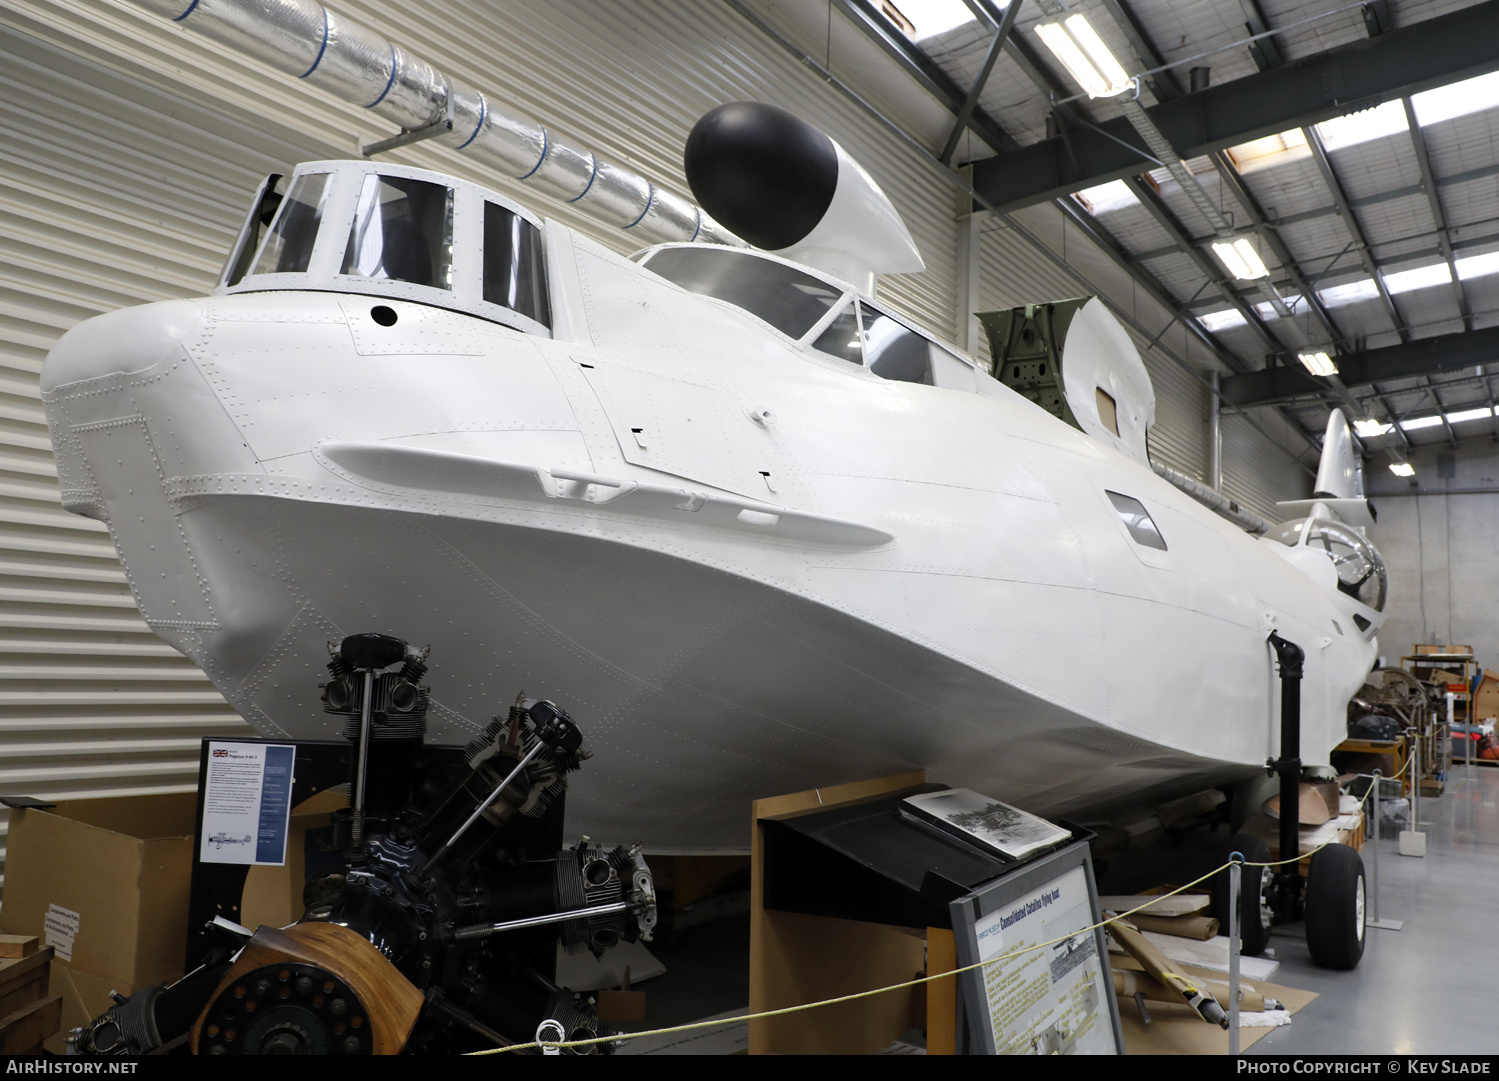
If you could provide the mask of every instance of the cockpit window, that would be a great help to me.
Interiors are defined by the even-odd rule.
[[[646,264],[649,269],[691,292],[723,300],[753,314],[795,340],[805,335],[842,296],[842,291],[796,269],[774,261],[728,249],[687,247],[661,249]]]
[[[1142,503],[1132,497],[1109,491],[1104,492],[1115,508],[1133,540],[1139,544],[1164,551],[1168,550],[1167,545],[1158,528]]]
[[[305,273],[308,269],[322,216],[328,187],[328,173],[302,174],[281,202],[273,225],[262,247],[253,269],[252,274],[285,273]]]
[[[501,205],[486,201],[484,214],[483,297],[486,302],[499,304],[549,327],[550,317],[540,231],[533,224]]]
[[[933,381],[930,342],[870,305],[862,304],[866,355],[870,369],[877,375],[885,379],[931,385]]]
[[[813,349],[860,366],[863,362],[863,352],[855,305],[851,302],[842,312],[838,314],[813,343]]]
[[[450,187],[425,181],[391,176],[372,175],[365,177],[340,273],[405,282],[447,290],[452,290],[453,194]]]
[[[1382,611],[1387,594],[1387,572],[1382,559],[1373,545],[1351,528],[1341,523],[1325,519],[1314,519],[1307,530],[1306,547],[1325,553],[1337,570],[1339,591],[1376,610]]]

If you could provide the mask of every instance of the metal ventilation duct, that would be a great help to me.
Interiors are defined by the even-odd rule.
[[[696,206],[632,172],[601,160],[590,151],[568,145],[541,125],[466,86],[365,27],[310,0],[132,0],[135,4],[373,112],[408,132],[451,121],[450,129],[434,138],[503,174],[534,185],[557,199],[577,205],[603,221],[638,234],[648,243],[700,240],[744,247],[744,243]]]

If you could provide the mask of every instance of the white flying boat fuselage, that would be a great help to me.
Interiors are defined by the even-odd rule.
[[[522,690],[566,705],[595,754],[569,792],[569,833],[638,839],[659,851],[744,849],[751,798],[914,769],[1054,816],[1251,775],[1275,752],[1278,685],[1267,635],[1272,628],[1306,650],[1302,757],[1321,762],[1342,733],[1345,704],[1371,667],[1378,613],[1339,589],[1336,564],[1303,543],[1252,538],[1155,475],[1147,464],[1062,422],[829,277],[762,254],[706,245],[670,246],[632,262],[470,184],[366,161],[300,166],[280,220],[302,207],[303,238],[284,225],[235,263],[215,295],[102,314],[67,333],[41,376],[66,507],[107,522],[146,622],[200,665],[234,707],[267,737],[339,738],[343,723],[318,700],[328,641],[371,630],[432,646],[430,742],[465,743]],[[1140,543],[1140,526],[1109,493],[1142,505],[1165,548]],[[398,237],[401,199],[408,219],[439,240]],[[423,183],[449,189],[447,211],[424,195]],[[319,193],[295,185],[323,175]]]

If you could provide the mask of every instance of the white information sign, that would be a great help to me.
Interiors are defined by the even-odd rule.
[[[1004,904],[975,924],[980,960],[988,960],[1017,949],[1061,938],[1060,943],[1023,953],[981,970],[996,1050],[1000,1054],[1114,1054],[1115,1044],[1107,1003],[1113,989],[1103,987],[1102,968],[1093,931],[1086,873],[1080,865],[1032,892]]]
[[[213,741],[209,747],[199,861],[209,863],[284,865],[288,831],[295,760],[295,746]]]
[[[80,914],[53,903],[49,907],[44,919],[44,946],[54,946],[56,958],[71,962],[73,958],[73,950],[80,923]]]

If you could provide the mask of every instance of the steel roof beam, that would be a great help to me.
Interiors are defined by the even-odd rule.
[[[1177,251],[1187,256],[1199,271],[1240,314],[1260,338],[1268,351],[1275,355],[1284,355],[1288,349],[1270,331],[1252,303],[1248,301],[1234,288],[1225,274],[1188,236],[1171,210],[1149,184],[1136,176],[1126,181],[1142,204],[1156,222],[1176,244]]]
[[[1000,54],[1010,36],[1013,25],[1021,5],[1019,0],[1013,0],[1006,9],[1002,20],[996,29],[988,51],[979,71],[957,114],[954,125],[939,158],[942,164],[949,165],[958,143],[968,124]]]
[[[903,34],[894,29],[866,0],[833,0],[851,21],[885,51],[902,69],[956,116],[967,94],[948,74]],[[1003,153],[1017,147],[1016,141],[976,103],[965,123],[996,151]]]
[[[1366,272],[1373,281],[1383,304],[1395,330],[1403,342],[1409,341],[1409,333],[1384,282],[1362,228],[1328,156],[1320,135],[1312,125],[1303,130],[1319,170],[1348,231],[1358,250]]]
[[[1405,97],[1403,103],[1410,135],[1428,203],[1435,227],[1438,246],[1449,268],[1451,283],[1465,330],[1473,329],[1473,319],[1461,280],[1458,275],[1449,230],[1435,181],[1424,137],[1411,98]]]
[[[1416,378],[1499,362],[1499,326],[1432,337],[1385,347],[1344,354],[1337,358],[1340,379],[1346,386],[1357,386],[1403,378]],[[1328,393],[1329,384],[1299,369],[1283,367],[1224,377],[1221,390],[1225,402],[1237,406],[1268,404],[1302,395]]]
[[[1492,46],[1499,37],[1499,0],[1479,4],[1152,106],[1146,113],[1184,158],[1201,156],[1253,139],[1304,126],[1499,68],[1499,51]],[[1101,126],[1108,136],[1093,131],[1073,132],[1070,149],[1055,137],[975,163],[974,186],[997,210],[1014,210],[1139,172],[1140,157],[1128,148],[1145,146],[1128,121],[1120,117]]]

